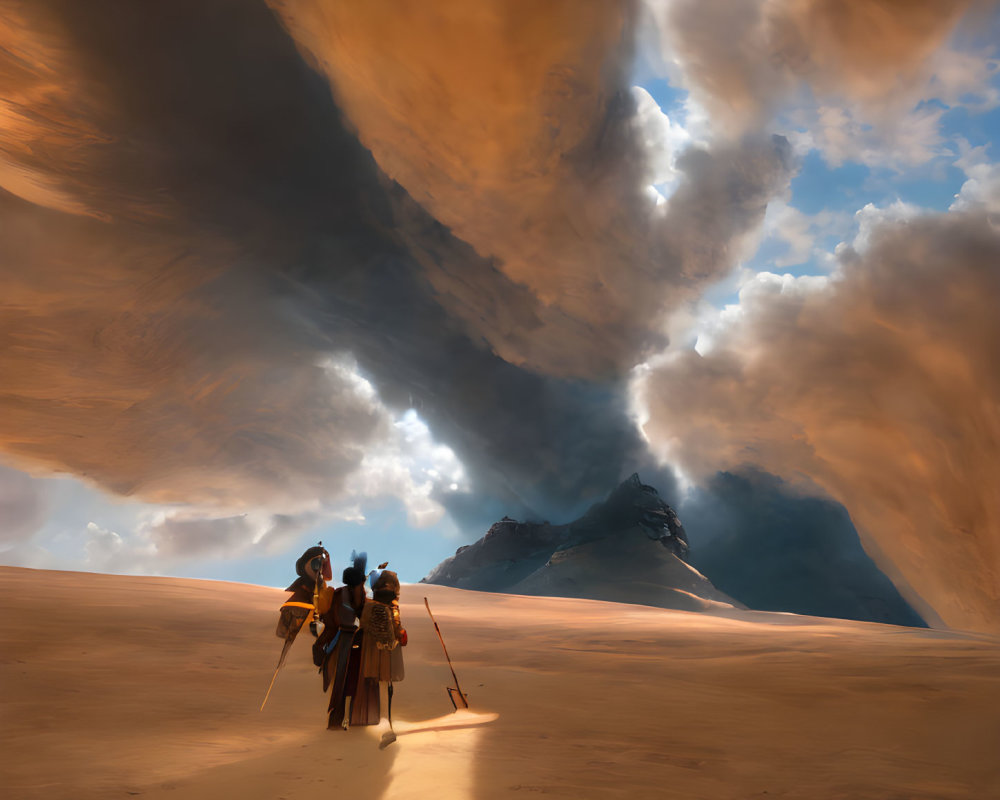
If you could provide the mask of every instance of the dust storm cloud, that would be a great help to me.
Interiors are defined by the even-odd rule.
[[[644,377],[642,391],[651,412],[646,431],[668,456],[693,475],[708,476],[720,468],[754,464],[801,485],[815,484],[847,508],[870,554],[926,619],[970,630],[995,630],[1000,622],[996,600],[1000,577],[1000,527],[997,479],[1000,468],[1000,373],[1000,328],[995,311],[1000,298],[1000,237],[984,213],[969,212],[881,224],[862,253],[847,247],[841,254],[840,273],[828,279],[761,276],[743,289],[740,306],[721,321],[704,356],[693,350],[668,356]]]
[[[115,492],[158,501],[192,501],[237,507],[265,500],[291,507],[335,492],[384,431],[385,419],[327,360],[350,354],[395,408],[415,403],[488,492],[528,510],[579,504],[608,486],[642,451],[628,419],[622,381],[638,350],[662,343],[663,312],[732,266],[725,246],[753,228],[790,167],[783,142],[762,137],[682,160],[682,195],[695,198],[700,217],[718,219],[707,253],[686,202],[657,211],[644,188],[645,163],[626,79],[635,13],[631,4],[481,5],[473,13],[450,3],[426,21],[455,47],[427,43],[404,3],[385,25],[357,7],[332,44],[319,23],[300,49],[322,51],[321,67],[345,58],[358,75],[381,75],[378,87],[356,79],[346,100],[312,71],[268,8],[223,1],[148,9],[110,2],[6,4],[5,55],[4,207],[3,282],[7,299],[3,450],[31,469],[73,472]],[[291,33],[303,37],[302,19],[348,8],[280,6]]]
[[[909,124],[904,101],[916,99],[969,4],[784,2],[652,4],[681,82],[706,111],[713,132],[672,153],[673,193],[656,199],[649,191],[664,158],[646,151],[642,98],[629,85],[641,8],[633,2],[329,2],[322,0],[145,3],[0,2],[0,293],[1,451],[11,463],[37,473],[69,472],[112,492],[152,501],[308,514],[344,489],[369,450],[387,438],[393,413],[413,406],[467,468],[472,493],[436,497],[473,528],[496,514],[569,516],[650,457],[629,416],[628,375],[647,360],[648,446],[697,476],[749,461],[791,481],[809,482],[844,503],[879,563],[929,619],[984,630],[996,625],[998,507],[985,476],[996,473],[995,333],[986,308],[995,298],[996,229],[977,209],[873,229],[870,247],[842,251],[840,276],[787,283],[762,276],[746,288],[741,315],[720,325],[715,349],[702,356],[665,347],[672,314],[686,310],[752,248],[769,202],[787,194],[797,158],[774,120],[781,109],[808,95],[808,123],[832,159],[853,155],[840,140],[865,123],[898,136]],[[204,553],[255,526],[233,522],[210,534],[195,522],[160,531],[170,547]]]

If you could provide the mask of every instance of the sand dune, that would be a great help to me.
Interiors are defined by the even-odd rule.
[[[263,712],[258,710],[281,644],[272,634],[282,591],[242,584],[1,568],[0,573],[0,797],[10,800],[117,798],[325,798],[346,792],[353,798],[492,798],[521,796],[703,798],[1000,798],[1000,638],[734,610],[711,615],[584,600],[484,594],[437,586],[404,585],[402,614],[410,635],[406,679],[396,693],[397,744],[379,751],[374,730],[326,731],[325,702],[304,641],[296,644]],[[452,714],[445,688],[450,676],[422,603],[429,596],[473,708],[463,715]]]

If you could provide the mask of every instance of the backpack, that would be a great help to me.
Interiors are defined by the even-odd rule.
[[[294,639],[307,620],[312,615],[313,605],[294,601],[289,601],[281,606],[279,620],[275,631],[276,637],[284,639]]]
[[[393,650],[398,644],[393,616],[393,610],[389,605],[370,599],[372,606],[368,622],[366,633],[374,642],[377,649],[382,650]]]

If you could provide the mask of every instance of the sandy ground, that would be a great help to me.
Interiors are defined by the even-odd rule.
[[[0,796],[6,800],[124,798],[317,800],[346,792],[353,798],[627,797],[682,798],[1000,798],[1000,638],[751,612],[719,616],[583,600],[498,595],[419,585],[404,585],[402,615],[411,637],[406,655],[407,679],[398,686],[394,705],[398,742],[381,751],[373,729],[325,730],[325,703],[305,638],[296,643],[263,712],[258,710],[281,646],[273,631],[283,591],[242,584],[0,568]],[[428,596],[473,707],[454,715],[444,687],[451,678],[422,600]]]

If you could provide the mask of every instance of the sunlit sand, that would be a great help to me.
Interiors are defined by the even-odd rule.
[[[988,798],[1000,795],[1000,638],[732,610],[721,616],[583,600],[483,594],[436,586],[403,585],[402,614],[411,639],[405,651],[407,678],[397,686],[393,707],[396,742],[381,750],[377,728],[327,731],[324,699],[305,641],[296,643],[263,712],[258,710],[281,645],[272,633],[283,592],[247,584],[0,569],[2,652],[0,659],[0,796],[19,800],[115,798],[314,798],[348,795],[359,798],[619,797],[636,792],[656,798]],[[429,597],[471,708],[454,712],[445,689],[452,678],[422,602]]]

